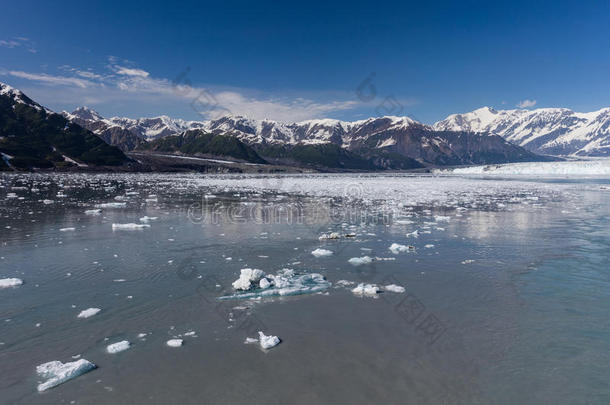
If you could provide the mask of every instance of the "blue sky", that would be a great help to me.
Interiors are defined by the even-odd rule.
[[[166,2],[86,1],[44,2],[23,1],[3,3],[0,19],[0,80],[20,89],[52,110],[72,110],[81,105],[91,106],[106,116],[151,116],[163,114],[186,119],[200,119],[229,113],[289,121],[326,117],[353,120],[379,115],[408,115],[428,124],[452,114],[489,106],[499,109],[550,107],[565,107],[586,112],[610,106],[610,23],[610,6],[608,2],[516,1],[499,3],[487,1],[433,2],[302,2],[293,4],[268,2],[181,2],[171,5]]]

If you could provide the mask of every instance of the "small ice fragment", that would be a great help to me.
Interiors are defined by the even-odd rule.
[[[384,288],[385,291],[396,293],[403,293],[405,292],[405,288],[401,286],[399,286],[395,284],[389,284],[391,285],[386,285]]]
[[[276,346],[280,343],[280,340],[277,336],[267,335],[260,331],[258,332],[259,336],[260,346],[264,349],[268,349],[272,348]]]
[[[139,230],[147,228],[150,228],[150,225],[146,224],[141,224],[129,223],[123,224],[113,223],[112,226],[112,230]]]
[[[102,209],[92,209],[88,210],[85,210],[84,214],[85,213],[87,215],[97,215],[101,214]]]
[[[43,204],[47,205],[52,204],[53,204],[54,201],[53,200],[45,199],[43,200]]]
[[[380,290],[376,284],[369,284],[359,283],[358,286],[353,289],[352,290],[353,293],[357,295],[375,296],[376,294],[380,292]]]
[[[130,342],[126,340],[125,340],[118,342],[108,345],[106,349],[108,353],[114,354],[117,353],[124,351],[130,348]]]
[[[440,222],[442,221],[446,222],[450,221],[451,217],[449,216],[442,216],[438,215],[434,217],[436,222]]]
[[[145,216],[140,218],[140,222],[147,223],[151,221],[157,220],[159,218],[157,217],[153,217]]]
[[[432,244],[427,244],[423,247],[426,248],[432,248],[436,245]]]
[[[359,265],[369,264],[373,261],[371,257],[367,256],[362,256],[364,257],[355,257],[348,260],[349,263],[355,266],[361,266]]]
[[[350,286],[354,284],[355,284],[355,282],[346,280],[340,280],[335,283],[339,286],[345,287]]]
[[[78,361],[63,363],[59,361],[53,361],[42,364],[36,367],[37,374],[47,380],[37,385],[37,390],[40,392],[54,387],[86,373],[91,370],[95,369],[96,365],[84,359],[79,359]]]
[[[101,311],[101,309],[99,308],[89,308],[85,310],[84,310],[79,313],[77,317],[80,318],[88,318],[95,315]]]
[[[265,289],[270,287],[271,286],[271,282],[266,278],[262,278],[259,283],[259,286],[261,289]]]
[[[472,259],[468,259],[463,261],[462,260],[461,264],[470,264],[475,262],[476,261]]]
[[[417,229],[416,231],[406,234],[407,237],[412,237],[417,238],[419,236],[419,232]]]
[[[253,338],[247,337],[244,342],[244,344],[247,344],[258,343],[259,340],[257,338]]]
[[[147,333],[139,333],[137,336],[137,338],[142,339],[146,337],[147,335]]]
[[[237,290],[250,290],[252,282],[258,282],[265,274],[263,271],[258,269],[245,268],[240,270],[240,278],[232,283],[233,288]]]
[[[95,207],[98,208],[125,208],[127,203],[123,202],[108,202],[110,203],[106,203],[96,204]]]
[[[0,288],[4,288],[17,287],[23,284],[23,280],[22,280],[18,278],[6,278],[4,279],[0,279]]]
[[[399,244],[397,243],[392,243],[389,249],[393,254],[398,254],[402,252],[405,252],[409,250],[408,246]]]
[[[73,227],[67,227],[65,228],[60,228],[59,231],[62,232],[67,232],[74,231],[77,229]]]
[[[318,248],[311,252],[312,255],[316,257],[323,257],[332,255],[333,253],[332,251],[325,249]]]
[[[186,336],[195,336],[196,334],[196,332],[194,331],[191,331],[187,332],[183,335]]]
[[[319,240],[338,239],[340,238],[340,234],[336,232],[332,232],[327,234],[322,234],[319,238]]]
[[[171,339],[166,342],[167,346],[172,347],[179,347],[183,345],[183,340],[181,339]]]

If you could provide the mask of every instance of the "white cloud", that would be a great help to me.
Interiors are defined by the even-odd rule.
[[[0,71],[0,75],[8,75],[50,86],[64,86],[61,90],[46,91],[43,87],[37,87],[32,95],[38,97],[43,104],[49,99],[56,103],[94,106],[98,104],[113,102],[144,106],[151,105],[182,105],[187,115],[199,114],[204,120],[230,114],[241,115],[256,119],[266,118],[289,122],[328,117],[330,113],[363,107],[363,103],[357,100],[351,100],[348,94],[340,100],[321,101],[303,97],[293,97],[270,95],[246,89],[209,88],[178,85],[167,79],[151,77],[149,73],[140,69],[123,67],[111,62],[108,74],[100,74],[67,66],[62,66],[63,75],[52,75],[44,73],[32,73],[20,71]],[[317,95],[325,100],[333,97]]]
[[[119,66],[115,66],[117,74],[128,76],[143,77],[147,77],[150,75],[149,72],[140,69],[123,67]]]
[[[74,77],[56,76],[51,75],[44,73],[31,73],[20,71],[10,71],[6,74],[16,77],[29,80],[47,83],[49,84],[69,86],[76,86],[82,88],[86,88],[94,85],[94,83],[90,81]]]
[[[524,100],[519,102],[516,106],[524,109],[534,107],[537,103],[537,101],[536,100],[532,100],[526,99]]]
[[[15,48],[22,47],[26,48],[27,51],[31,53],[37,53],[37,51],[34,47],[29,39],[25,37],[17,37],[7,40],[0,40],[0,47],[11,48]]]

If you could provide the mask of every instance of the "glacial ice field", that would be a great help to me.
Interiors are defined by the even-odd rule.
[[[472,169],[430,174],[312,174],[288,175],[114,174],[2,174],[0,183],[0,404],[224,403],[229,404],[445,403],[466,404],[609,403],[610,311],[610,176],[571,172],[544,174],[515,165],[512,169]]]

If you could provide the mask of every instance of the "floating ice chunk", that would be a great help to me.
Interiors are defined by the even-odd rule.
[[[265,278],[272,284],[266,288],[253,288],[248,292],[219,297],[220,300],[235,299],[253,299],[274,296],[283,296],[309,294],[319,292],[328,288],[332,285],[320,274],[315,273],[296,275],[292,269],[283,269],[275,275],[266,275]]]
[[[339,239],[341,237],[339,233],[335,232],[333,232],[326,234],[322,234],[319,238],[319,240]]]
[[[59,361],[51,361],[37,366],[36,370],[38,375],[47,380],[37,385],[37,390],[40,392],[54,387],[86,373],[91,370],[95,369],[96,365],[84,359],[79,359],[78,361],[63,363]]]
[[[392,284],[384,286],[384,290],[389,292],[398,293],[403,293],[405,292],[405,288],[401,286],[399,286],[395,284]]]
[[[237,290],[249,290],[252,286],[251,282],[258,282],[261,278],[265,276],[265,273],[261,270],[257,269],[245,268],[240,270],[240,278],[232,283],[233,288]]]
[[[359,266],[361,265],[368,264],[372,263],[373,259],[371,257],[367,256],[362,256],[364,257],[355,257],[348,260],[349,263],[355,266]]]
[[[89,210],[85,210],[84,214],[85,213],[87,215],[97,215],[101,214],[102,210],[100,209],[91,209]]]
[[[335,283],[339,286],[346,287],[347,287],[352,285],[356,283],[355,282],[346,280],[340,280]]]
[[[332,255],[333,253],[332,251],[325,249],[318,248],[310,253],[316,257],[323,257]]]
[[[417,229],[416,231],[406,234],[407,237],[412,237],[417,238],[419,236],[419,232]]]
[[[140,222],[147,223],[151,221],[157,220],[159,218],[157,217],[153,217],[145,216],[141,218],[140,217]]]
[[[268,335],[266,335],[262,332],[260,331],[258,332],[259,336],[260,346],[264,349],[270,349],[276,346],[280,343],[280,339],[276,336]]]
[[[244,342],[244,344],[250,344],[257,343],[260,341],[256,338],[253,338],[247,337]]]
[[[69,232],[74,231],[77,229],[73,227],[67,227],[65,228],[60,228],[59,231],[62,232]]]
[[[360,283],[358,286],[353,289],[352,290],[353,293],[357,295],[376,296],[380,291],[379,287],[375,284],[371,284]]]
[[[6,198],[9,199],[16,198],[18,197],[16,193],[14,193],[10,192],[12,193],[7,193]]]
[[[49,199],[45,199],[41,202],[43,202],[43,204],[47,205],[55,203],[54,202],[54,201]]]
[[[106,349],[108,353],[114,354],[117,353],[124,351],[130,348],[130,342],[126,340],[125,340],[118,342],[108,345]]]
[[[427,244],[423,247],[426,248],[434,248],[435,245],[433,244]]]
[[[101,311],[101,309],[99,308],[89,308],[85,310],[84,310],[79,313],[77,317],[80,318],[88,318],[95,315]]]
[[[0,279],[0,288],[4,288],[17,287],[23,284],[23,280],[22,280],[18,278],[6,278],[4,279]]]
[[[475,262],[476,261],[472,259],[468,259],[463,261],[462,260],[461,264],[470,264]]]
[[[271,282],[266,278],[262,278],[259,283],[259,286],[261,289],[265,289],[270,287],[271,286]]]
[[[98,208],[125,208],[127,204],[126,202],[108,202],[110,203],[106,203],[96,204],[95,207]]]
[[[392,243],[389,249],[393,254],[398,254],[402,252],[405,252],[409,250],[409,247],[405,245],[403,245],[396,243]]]
[[[112,229],[115,230],[141,230],[146,228],[150,228],[150,225],[146,224],[142,224],[130,223],[123,224],[113,223],[112,225]]]
[[[446,222],[450,221],[451,217],[450,216],[446,216],[436,215],[434,218],[436,222],[442,222],[442,221]]]
[[[179,347],[183,345],[183,339],[171,339],[166,342],[167,346],[172,347]]]

